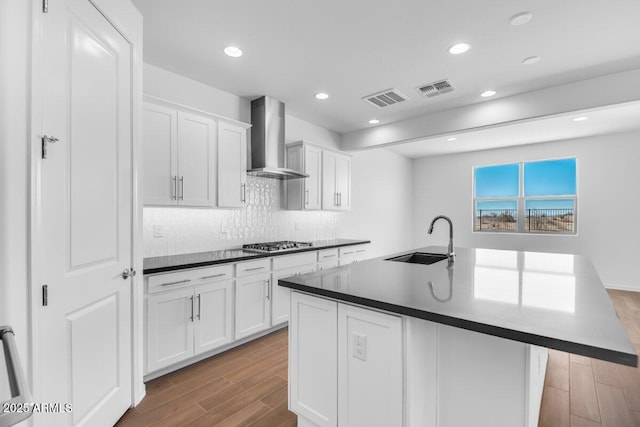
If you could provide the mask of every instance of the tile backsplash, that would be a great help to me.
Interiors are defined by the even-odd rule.
[[[338,213],[322,211],[287,211],[283,205],[284,197],[284,183],[278,180],[247,176],[247,202],[244,208],[237,209],[162,207],[145,207],[143,212],[144,256],[148,257],[236,248],[245,243],[263,242],[281,240],[311,241],[337,238],[338,222]]]

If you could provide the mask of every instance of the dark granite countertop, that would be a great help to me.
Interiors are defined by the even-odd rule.
[[[314,241],[311,247],[291,250],[275,253],[259,253],[251,252],[240,249],[234,249],[213,251],[144,258],[143,263],[143,273],[148,274],[159,273],[184,269],[214,265],[268,257],[288,255],[296,253],[363,244],[370,243],[370,240],[342,239],[331,239]]]
[[[456,260],[450,267],[445,259],[432,265],[413,264],[384,260],[396,255],[377,258],[349,265],[281,279],[279,285],[309,293],[496,336],[632,366],[637,366],[638,356],[616,314],[612,303],[591,261],[586,257],[577,255],[462,248],[456,248]],[[416,250],[423,252],[445,253],[445,247],[429,247]]]

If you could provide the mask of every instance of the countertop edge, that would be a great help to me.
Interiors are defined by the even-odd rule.
[[[430,312],[347,294],[335,292],[325,289],[307,286],[281,279],[277,282],[281,286],[310,294],[329,298],[389,312],[421,319],[502,338],[554,349],[634,367],[638,365],[638,355],[600,348],[506,328]]]
[[[318,247],[303,248],[277,253],[253,253],[249,255],[225,259],[199,262],[184,264],[163,267],[147,268],[142,271],[144,275],[163,273],[201,267],[239,262],[249,260],[272,257],[289,255],[306,252],[323,250],[328,249],[372,243],[370,240],[351,240],[353,241],[337,243]]]

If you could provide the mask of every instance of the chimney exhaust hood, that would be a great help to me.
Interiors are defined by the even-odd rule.
[[[279,179],[286,179],[305,178],[309,176],[299,171],[285,168],[285,112],[284,103],[268,96],[264,96],[251,101],[251,138],[250,151],[251,167],[246,171],[248,175]]]

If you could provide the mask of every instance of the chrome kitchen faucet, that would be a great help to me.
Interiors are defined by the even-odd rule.
[[[447,252],[448,262],[450,263],[454,262],[455,254],[453,246],[453,225],[451,220],[448,216],[440,215],[434,218],[431,223],[427,234],[432,234],[435,222],[441,219],[446,220],[449,224],[449,232],[450,232],[448,249]]]

